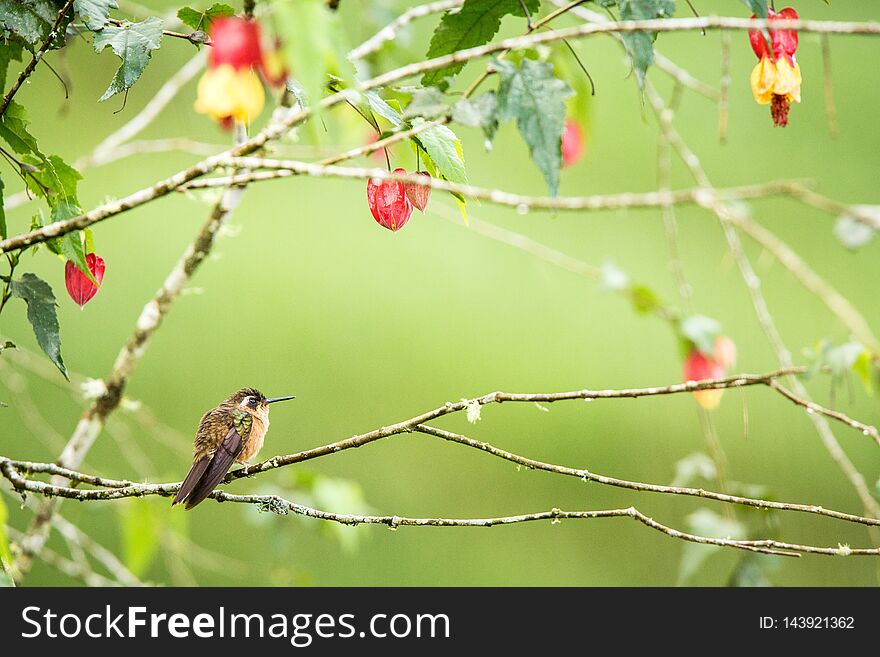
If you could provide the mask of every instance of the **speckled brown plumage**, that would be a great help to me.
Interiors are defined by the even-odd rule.
[[[245,464],[257,454],[261,448],[269,425],[269,403],[276,400],[269,400],[255,388],[242,388],[225,399],[221,404],[205,413],[200,422],[194,442],[193,464],[171,505],[185,502],[185,508],[189,510],[208,497],[228,471],[234,462]]]

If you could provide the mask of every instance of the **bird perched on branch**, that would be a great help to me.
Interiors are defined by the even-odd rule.
[[[269,426],[269,404],[296,398],[292,396],[267,398],[255,388],[242,388],[203,415],[195,438],[193,464],[171,505],[184,503],[187,510],[192,508],[207,498],[229,470],[234,461],[244,465],[260,451]]]

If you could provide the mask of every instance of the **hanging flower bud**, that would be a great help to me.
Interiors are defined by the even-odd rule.
[[[286,68],[278,46],[276,48],[265,52],[260,67],[260,72],[265,82],[270,86],[276,88],[280,88],[284,86],[288,77],[288,72]]]
[[[561,145],[563,164],[564,167],[570,166],[574,164],[581,158],[584,148],[584,142],[582,129],[578,123],[572,119],[568,119],[565,124],[565,128],[562,136]]]
[[[404,185],[407,198],[414,207],[418,209],[424,214],[430,195],[431,187],[409,183],[405,183]],[[421,176],[431,179],[430,174],[426,171],[419,171],[415,174]]]
[[[725,336],[720,336],[715,340],[713,353],[708,356],[699,351],[696,346],[692,347],[684,363],[683,374],[685,381],[697,381],[724,378],[734,364],[736,355],[736,349],[732,340]],[[692,393],[699,405],[708,411],[717,408],[723,395],[723,389],[708,389],[696,391]]]
[[[196,111],[207,114],[222,125],[226,125],[231,121],[250,123],[264,108],[265,94],[256,70],[264,67],[258,25],[253,21],[235,17],[217,19],[211,25],[210,32],[212,46],[209,57],[209,68],[199,82],[195,107]]]
[[[749,38],[752,48],[759,60],[751,75],[751,86],[756,103],[771,105],[771,115],[776,126],[783,127],[787,125],[791,101],[800,102],[801,71],[794,56],[798,46],[798,33],[794,30],[768,30],[770,41],[769,47],[763,32],[758,30],[750,30]],[[794,20],[798,18],[797,12],[792,8],[785,8],[778,12],[768,9],[768,20]]]
[[[105,262],[103,258],[93,253],[85,255],[88,268],[99,285],[95,285],[72,261],[67,261],[65,268],[65,282],[69,296],[82,308],[96,295],[103,280],[105,269]]]
[[[260,31],[259,26],[255,21],[237,17],[223,17],[215,20],[211,23],[210,32],[212,47],[209,52],[209,61],[210,67],[215,68],[227,64],[238,70],[245,68],[252,68],[260,66],[263,60],[260,42]]]
[[[397,231],[405,225],[411,216],[413,206],[407,197],[404,184],[398,181],[390,180],[383,181],[370,179],[367,185],[367,196],[370,209],[374,218],[380,225],[393,231]],[[398,168],[393,173],[406,173],[404,169]]]

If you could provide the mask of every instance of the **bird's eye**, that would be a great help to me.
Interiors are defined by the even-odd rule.
[[[257,399],[254,397],[249,397],[247,403],[250,407],[255,408],[257,404]]]

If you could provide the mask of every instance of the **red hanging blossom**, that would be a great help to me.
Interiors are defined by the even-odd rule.
[[[749,30],[749,38],[752,48],[759,60],[752,72],[750,81],[754,97],[759,104],[771,104],[771,113],[775,126],[783,127],[787,125],[791,101],[800,102],[801,72],[795,56],[798,45],[798,33],[794,30],[777,30],[767,29],[771,39],[769,46],[762,30]],[[788,7],[778,12],[768,9],[768,20],[794,20],[799,17],[795,9]]]
[[[263,57],[260,41],[259,27],[255,21],[234,17],[224,17],[216,20],[211,24],[210,31],[212,45],[209,56],[209,67],[199,82],[195,107],[196,111],[207,114],[222,125],[227,125],[232,121],[248,123],[260,114],[264,106],[265,94],[256,69],[263,69]]]
[[[367,185],[367,196],[370,209],[374,218],[380,225],[393,231],[397,231],[405,225],[412,214],[413,206],[407,196],[404,183],[393,180],[386,180],[382,181],[370,179]],[[405,170],[401,168],[396,168],[393,173],[400,174],[406,174]]]
[[[582,130],[579,124],[572,119],[568,119],[565,124],[565,128],[561,140],[561,146],[563,162],[564,167],[570,166],[576,163],[582,156],[584,149],[584,139]]]
[[[69,296],[82,308],[96,295],[104,278],[105,268],[105,262],[103,258],[93,253],[85,255],[88,268],[99,285],[95,285],[72,261],[67,261],[65,268],[65,283]]]
[[[693,345],[684,363],[683,374],[685,381],[698,381],[708,379],[718,379],[726,376],[730,368],[734,365],[736,357],[736,350],[735,345],[731,339],[725,336],[719,336],[715,341],[712,355],[705,355]],[[705,409],[710,410],[718,407],[723,393],[723,389],[709,389],[696,391],[692,393],[699,405]]]
[[[409,183],[404,184],[406,196],[413,206],[418,209],[424,214],[430,195],[431,187]],[[431,179],[430,174],[426,171],[419,171],[414,174]]]

